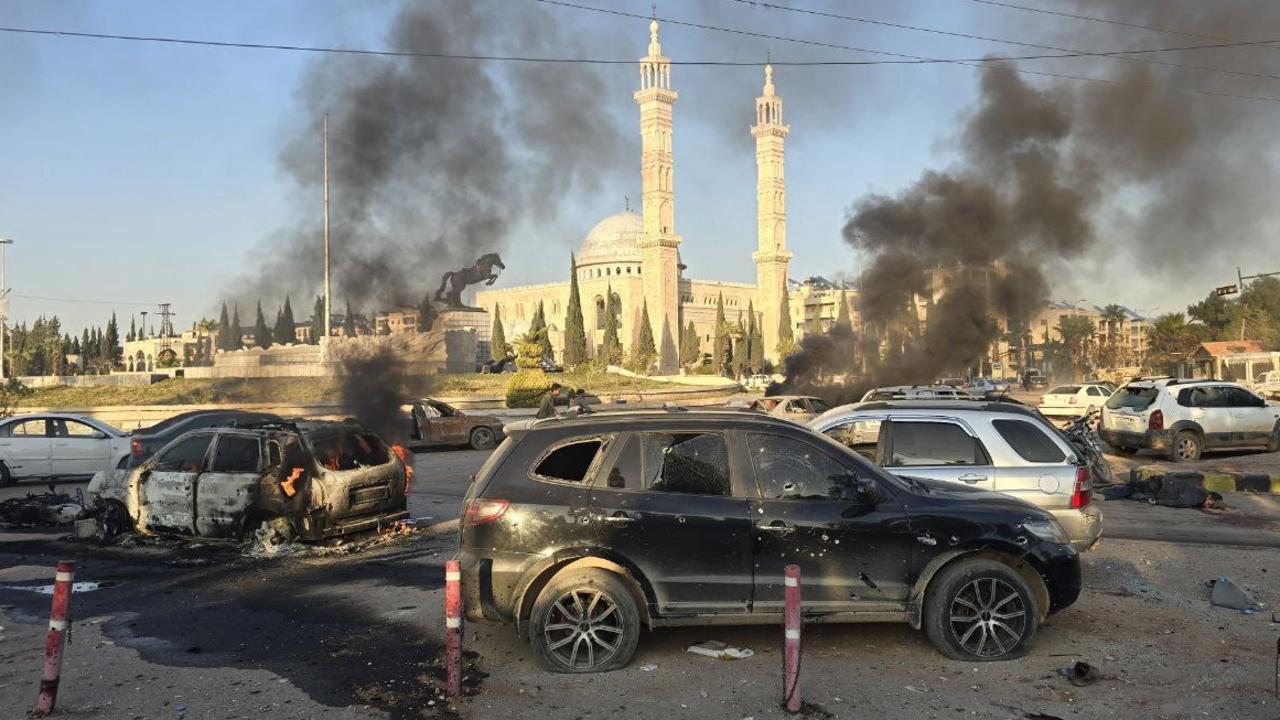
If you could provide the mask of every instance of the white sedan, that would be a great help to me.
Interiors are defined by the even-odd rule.
[[[1054,387],[1042,396],[1039,408],[1042,414],[1049,416],[1082,416],[1090,410],[1100,410],[1113,392],[1103,385],[1091,384],[1080,384],[1078,385],[1065,385]]]
[[[114,468],[130,451],[130,439],[120,430],[93,418],[68,414],[47,414],[14,416],[0,421],[0,485],[9,484],[23,478],[37,478],[91,476],[98,471]]]

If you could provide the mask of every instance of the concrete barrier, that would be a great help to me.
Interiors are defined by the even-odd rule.
[[[1130,481],[1139,481],[1158,476],[1164,476],[1173,474],[1198,480],[1198,484],[1206,490],[1224,494],[1245,492],[1272,493],[1280,494],[1280,474],[1268,473],[1246,473],[1176,468],[1158,465],[1136,466],[1130,470]]]

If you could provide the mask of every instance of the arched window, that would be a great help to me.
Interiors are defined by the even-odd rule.
[[[596,330],[604,330],[606,322],[606,313],[605,300],[600,296],[595,297],[596,315]]]

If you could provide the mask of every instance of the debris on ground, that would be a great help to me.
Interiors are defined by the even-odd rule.
[[[71,525],[84,509],[83,493],[78,489],[74,497],[65,493],[58,493],[51,484],[47,493],[28,493],[25,497],[8,499],[0,502],[0,528],[24,528],[57,527]]]
[[[423,535],[430,526],[426,521],[431,518],[419,518],[392,523],[380,532],[351,538],[338,538],[322,543],[303,542],[296,538],[286,518],[277,518],[265,523],[252,534],[252,539],[244,548],[241,554],[253,558],[307,557],[328,557],[352,554],[408,541]]]
[[[704,641],[704,642],[689,646],[687,652],[728,661],[749,658],[755,654],[750,648],[738,648],[719,641]]]
[[[1079,687],[1084,687],[1092,684],[1103,678],[1095,666],[1083,661],[1078,661],[1072,665],[1058,671],[1060,675],[1064,676],[1073,685]]]
[[[640,671],[649,672],[655,671],[658,667],[658,664],[648,663],[639,666]]]
[[[1266,607],[1257,601],[1246,591],[1238,586],[1226,576],[1221,576],[1211,580],[1207,584],[1211,589],[1210,603],[1214,606],[1238,610],[1250,614]]]
[[[1221,494],[1203,489],[1203,476],[1198,473],[1188,472],[1172,472],[1162,475],[1155,475],[1139,478],[1131,478],[1126,484],[1107,487],[1101,492],[1106,500],[1129,499],[1172,508],[1225,508],[1226,504]]]

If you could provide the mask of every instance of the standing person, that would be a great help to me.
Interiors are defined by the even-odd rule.
[[[555,400],[559,395],[562,387],[557,383],[553,383],[545,395],[535,416],[538,419],[552,417],[556,416],[555,405]]]

